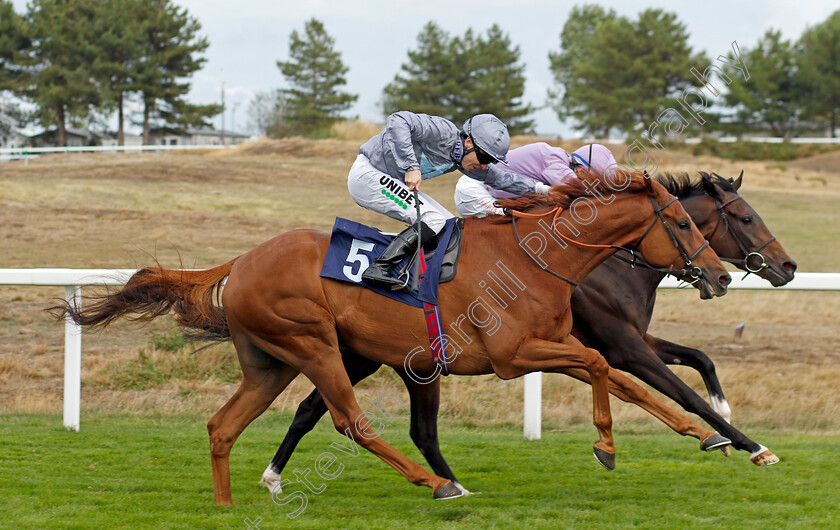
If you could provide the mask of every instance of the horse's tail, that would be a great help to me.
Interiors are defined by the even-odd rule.
[[[192,271],[179,270],[160,267],[147,267],[137,271],[119,291],[86,298],[82,308],[69,303],[47,309],[57,317],[66,314],[77,324],[94,329],[104,328],[118,318],[124,317],[130,320],[148,321],[172,311],[179,326],[183,328],[190,338],[201,340],[224,341],[230,338],[225,312],[221,305],[221,288],[233,265],[236,259],[225,264],[211,269]]]

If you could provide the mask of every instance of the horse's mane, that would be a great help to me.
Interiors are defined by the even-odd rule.
[[[680,199],[707,194],[703,182],[705,180],[716,184],[724,190],[734,193],[737,193],[730,180],[716,174],[701,171],[697,173],[699,178],[693,179],[686,173],[677,174],[665,173],[658,175],[655,179],[666,188],[668,192]]]
[[[584,186],[583,180],[593,181],[599,176],[580,169],[579,179],[569,180],[563,184],[552,186],[547,195],[532,194],[524,197],[500,199],[496,201],[500,207],[513,210],[524,211],[539,207],[559,207],[566,210],[579,197],[594,197],[593,193]],[[631,181],[624,191],[636,192],[646,190],[643,172],[632,172],[630,175]],[[601,186],[602,193],[610,193]]]

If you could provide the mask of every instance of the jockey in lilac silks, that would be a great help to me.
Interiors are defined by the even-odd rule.
[[[613,155],[605,146],[598,144],[585,145],[570,154],[561,148],[551,146],[543,142],[537,142],[508,151],[507,161],[511,171],[521,176],[549,186],[561,184],[571,179],[576,179],[576,169],[582,166],[598,174],[604,174],[617,163]],[[455,202],[458,213],[464,216],[472,215],[481,217],[492,214],[502,215],[503,211],[495,205],[496,198],[511,198],[517,195],[500,190],[474,179],[461,177],[457,183],[455,193]]]

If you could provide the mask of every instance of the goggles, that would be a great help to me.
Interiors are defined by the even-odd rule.
[[[479,164],[486,165],[497,162],[497,160],[493,157],[484,151],[477,147],[472,148],[467,150],[463,153],[462,158],[473,152],[477,153],[476,154],[477,160]],[[474,139],[472,144],[475,145]]]
[[[492,164],[497,160],[487,153],[477,147],[475,150],[477,157],[478,162],[483,165]]]

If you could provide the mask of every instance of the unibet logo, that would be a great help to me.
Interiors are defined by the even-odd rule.
[[[406,209],[413,204],[414,197],[406,187],[398,181],[387,175],[382,175],[380,178],[380,183],[383,187],[381,190],[382,194],[391,199],[402,208]],[[423,206],[424,204],[423,200],[418,199],[420,205]]]
[[[408,205],[397,197],[385,189],[381,189],[381,193],[387,197],[392,200],[404,210],[408,208]]]

